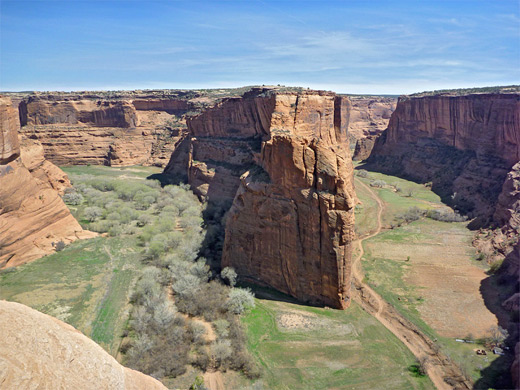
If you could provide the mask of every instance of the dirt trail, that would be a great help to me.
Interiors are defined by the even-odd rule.
[[[356,184],[366,189],[370,195],[378,203],[377,218],[377,228],[370,234],[358,238],[353,245],[358,248],[358,253],[353,260],[352,278],[355,289],[353,293],[354,298],[366,311],[372,315],[405,344],[408,349],[420,360],[426,359],[425,368],[431,380],[439,390],[457,389],[455,390],[472,389],[472,383],[465,376],[458,366],[439,351],[438,346],[424,334],[412,323],[406,319],[384,300],[370,287],[362,282],[364,275],[361,269],[360,261],[364,253],[362,242],[380,233],[382,226],[381,218],[384,208],[383,203],[370,187],[356,179]]]
[[[204,385],[210,390],[225,390],[222,374],[221,372],[216,370],[213,368],[208,368],[206,372],[203,373]],[[215,332],[210,322],[206,321],[203,317],[196,317],[198,316],[191,317],[186,314],[178,312],[181,315],[186,319],[190,319],[203,325],[206,331],[204,337],[207,343],[211,343],[215,341],[217,337]],[[173,303],[175,303],[175,298],[173,292],[171,288],[167,287],[166,292],[168,299]]]
[[[221,372],[217,371],[206,371],[204,374],[204,383],[206,387],[210,390],[225,390],[225,388]]]

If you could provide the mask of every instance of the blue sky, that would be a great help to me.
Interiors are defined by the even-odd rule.
[[[325,89],[348,93],[402,94],[434,89],[497,85],[520,84],[520,2],[516,0],[403,0],[285,1],[281,0],[203,1],[81,1],[77,0],[47,1],[0,0],[0,90],[64,90],[233,87],[256,84],[279,84]]]

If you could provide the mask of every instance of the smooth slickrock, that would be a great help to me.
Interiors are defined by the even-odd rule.
[[[189,135],[189,151],[183,155],[187,158],[188,179],[196,193],[210,201],[221,202],[234,200],[227,218],[222,266],[233,266],[242,279],[273,287],[306,302],[340,308],[346,308],[350,302],[351,243],[353,236],[355,195],[352,184],[353,169],[348,151],[347,133],[350,101],[329,92],[317,91],[282,91],[258,88],[246,93],[240,98],[227,99],[188,121]],[[172,163],[165,172],[180,174]]]
[[[46,390],[65,389],[88,390],[94,389],[121,390],[161,390],[167,388],[158,381],[141,373],[124,367],[93,341],[71,326],[19,303],[0,301],[0,331],[2,335],[0,339],[0,384],[2,389],[39,389]]]
[[[71,214],[59,195],[70,183],[67,177],[60,169],[44,159],[42,146],[36,141],[22,139],[21,146],[14,147],[10,146],[10,155],[6,153],[5,163],[0,164],[0,268],[16,266],[54,252],[54,244],[60,241],[68,243],[80,238],[93,237],[94,233],[84,231]],[[18,136],[18,121],[2,122],[1,132],[6,135],[3,139],[13,144],[14,135]],[[9,99],[0,99],[0,117],[11,112],[12,107]],[[0,144],[0,148],[4,151],[8,149]]]

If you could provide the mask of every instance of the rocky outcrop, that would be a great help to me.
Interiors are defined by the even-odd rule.
[[[323,91],[292,91],[260,88],[252,90],[241,97],[228,99],[188,121],[190,139],[186,148],[188,179],[196,193],[212,202],[233,201],[226,223],[222,262],[222,267],[233,266],[242,279],[272,287],[306,302],[340,308],[346,308],[350,302],[351,244],[353,233],[355,197],[352,184],[352,166],[348,152],[347,132],[350,103],[348,99]],[[178,174],[175,164],[170,164],[165,172]]]
[[[138,390],[142,389],[159,390],[167,389],[159,381],[141,373],[122,366],[96,343],[71,326],[19,303],[0,301],[0,327],[2,334],[0,341],[0,382],[5,389],[105,389]]]
[[[370,157],[370,155],[375,144],[376,136],[368,136],[365,138],[361,138],[356,141],[355,149],[353,156],[353,160],[357,161],[361,161],[365,160]]]
[[[494,219],[498,225],[503,227],[508,231],[512,232],[516,237],[520,237],[520,162],[519,162],[513,166],[511,170],[507,175],[503,185],[502,190],[498,198],[498,202],[496,210],[495,209]]]
[[[400,99],[396,109],[390,120],[388,129],[377,140],[369,160],[370,164],[384,171],[404,175],[418,181],[427,182],[432,181],[432,189],[440,194],[446,202],[451,204],[470,217],[480,217],[482,223],[490,222],[494,214],[498,197],[507,174],[511,168],[520,158],[520,95],[516,93],[497,94],[473,94],[461,96],[446,96],[404,97]]]
[[[389,120],[396,106],[397,98],[377,96],[350,96],[349,98],[352,104],[348,131],[351,141],[359,140],[369,136],[377,136],[387,128]]]
[[[0,144],[0,148],[3,152],[2,160],[4,163],[0,164],[0,268],[15,266],[38,258],[54,251],[54,244],[61,240],[67,243],[80,238],[90,237],[94,234],[84,231],[71,214],[59,195],[70,183],[66,175],[58,168],[44,159],[42,146],[37,142],[23,139],[20,147],[17,133],[19,124],[9,99],[2,98],[0,102],[0,120],[4,143]]]

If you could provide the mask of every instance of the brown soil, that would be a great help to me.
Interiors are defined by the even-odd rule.
[[[440,352],[438,347],[414,325],[402,316],[391,306],[386,302],[369,286],[362,282],[364,275],[360,266],[360,260],[364,253],[362,242],[380,233],[382,224],[381,217],[384,207],[383,203],[372,190],[358,179],[357,184],[365,188],[378,205],[377,218],[377,227],[375,231],[355,241],[358,252],[353,261],[353,270],[354,298],[367,312],[371,314],[404,343],[411,352],[419,359],[427,358],[426,370],[430,378],[437,388],[441,390],[458,389],[472,389],[472,383],[465,376],[458,366]]]

